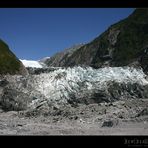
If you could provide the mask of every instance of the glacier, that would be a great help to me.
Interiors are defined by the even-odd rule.
[[[8,80],[12,88],[20,92],[27,94],[31,98],[31,102],[28,105],[29,108],[35,108],[40,106],[44,106],[49,107],[53,106],[58,108],[64,105],[76,105],[80,103],[91,104],[89,103],[111,102],[116,100],[134,98],[139,98],[148,97],[148,81],[147,76],[141,69],[137,69],[132,67],[107,67],[98,69],[94,69],[90,67],[83,67],[77,66],[79,67],[71,67],[65,68],[59,67],[47,73],[35,74],[31,74],[25,77],[23,76],[7,76],[7,80]]]
[[[29,60],[24,60],[26,59],[22,60],[20,58],[20,60],[23,64],[25,67],[29,67],[38,68],[43,68],[43,66],[39,61]]]

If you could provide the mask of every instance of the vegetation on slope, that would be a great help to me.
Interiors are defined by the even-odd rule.
[[[24,74],[26,73],[26,69],[25,68],[15,55],[11,52],[8,46],[4,41],[0,40],[0,74]]]

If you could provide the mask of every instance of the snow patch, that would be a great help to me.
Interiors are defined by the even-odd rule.
[[[20,60],[24,65],[26,67],[31,67],[38,68],[42,68],[43,67],[41,63],[37,61],[29,60],[21,60],[20,58]]]

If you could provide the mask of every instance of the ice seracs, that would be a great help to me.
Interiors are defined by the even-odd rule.
[[[60,105],[65,104],[70,100],[74,101],[77,100],[81,103],[81,99],[92,99],[92,98],[95,94],[98,95],[96,98],[101,99],[102,96],[98,96],[103,92],[103,93],[107,93],[110,88],[108,87],[114,83],[126,85],[133,85],[137,84],[141,86],[148,85],[148,81],[146,80],[146,76],[141,69],[137,69],[129,67],[107,67],[98,69],[94,69],[90,67],[83,68],[81,67],[76,67],[70,68],[60,68],[48,73],[43,73],[39,75],[32,75],[30,79],[28,80],[28,84],[34,88],[37,91],[44,95],[47,99],[49,104],[53,102],[54,106],[57,102]],[[119,88],[114,88],[115,90]]]
[[[79,67],[72,67],[64,68],[60,67],[58,68],[54,68],[50,71],[45,73],[35,74],[31,74],[25,77],[19,76],[11,76],[8,81],[12,84],[13,89],[28,94],[30,98],[33,98],[31,103],[29,105],[30,108],[35,108],[43,105],[51,107],[52,106],[56,106],[56,107],[64,105],[71,104],[86,103],[84,104],[107,102],[123,99],[138,98],[148,98],[148,82],[147,77],[142,70],[143,69],[138,69],[130,67],[107,67],[98,69],[94,69],[90,67],[83,67],[77,66]]]

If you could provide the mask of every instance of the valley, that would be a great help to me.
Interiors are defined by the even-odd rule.
[[[75,45],[70,48],[61,51],[50,57],[46,57],[37,61],[19,59],[12,53],[10,48],[4,41],[0,40],[0,135],[147,135],[148,133],[148,47],[148,9],[137,9],[130,15],[126,18],[112,25],[103,33],[88,43]]]

